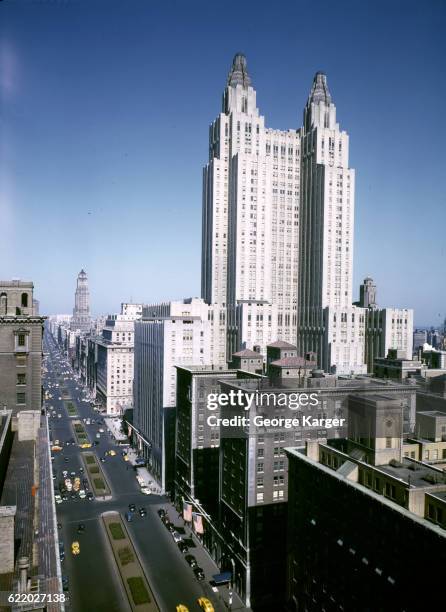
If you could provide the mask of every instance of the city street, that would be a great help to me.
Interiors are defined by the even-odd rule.
[[[220,572],[200,545],[189,549],[205,572],[205,580],[199,582],[157,514],[159,507],[166,507],[173,523],[178,516],[164,498],[156,495],[145,496],[140,492],[133,467],[123,460],[121,453],[122,447],[117,445],[105,426],[96,424],[84,425],[92,442],[100,427],[105,428],[105,433],[101,434],[100,444],[89,449],[100,457],[113,448],[117,456],[108,456],[101,465],[112,492],[112,498],[106,501],[100,500],[72,499],[68,493],[68,500],[56,506],[60,540],[64,543],[65,559],[62,563],[62,575],[68,577],[71,608],[74,612],[93,610],[97,612],[125,611],[130,610],[100,518],[102,513],[111,510],[119,511],[124,517],[130,503],[134,503],[137,510],[133,515],[133,520],[126,525],[160,609],[164,612],[174,611],[180,602],[192,610],[199,610],[197,598],[204,595],[211,600],[216,610],[222,611],[227,609],[219,593],[214,593],[209,585],[212,575]],[[56,487],[62,479],[62,470],[73,471],[82,478],[86,475],[80,473],[82,449],[77,445],[66,446],[65,442],[74,436],[62,398],[62,389],[67,389],[70,397],[77,409],[79,418],[91,418],[96,421],[102,418],[85,399],[84,390],[71,374],[62,374],[69,369],[65,361],[61,362],[61,355],[52,337],[46,331],[44,340],[48,371],[45,377],[44,386],[60,384],[49,389],[53,397],[45,402],[56,410],[56,416],[49,418],[51,440],[59,440],[64,450],[52,453],[55,457],[52,466],[58,477],[53,481]],[[80,544],[80,554],[74,557],[71,552],[71,543],[77,540]],[[141,517],[138,512],[139,507],[147,508],[147,516]],[[85,524],[85,531],[81,533],[76,532],[80,522]],[[227,599],[228,587],[219,587]],[[231,609],[241,609],[240,603]]]

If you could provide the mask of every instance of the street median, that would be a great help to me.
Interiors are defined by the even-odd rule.
[[[81,421],[79,420],[72,420],[72,424],[75,436],[78,444],[81,448],[85,448],[87,445],[92,446],[86,431]]]
[[[111,492],[108,484],[99,462],[95,454],[91,452],[86,452],[81,454],[85,467],[85,471],[88,477],[92,489],[96,498],[110,499],[111,495]]]
[[[74,403],[70,400],[71,401],[64,401],[65,407],[69,417],[78,417],[78,414],[77,409]]]
[[[114,557],[132,612],[159,612],[159,608],[156,602],[152,591],[140,563],[129,534],[118,512],[107,512],[102,515],[104,525],[113,553]]]

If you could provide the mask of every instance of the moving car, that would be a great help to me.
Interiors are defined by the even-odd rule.
[[[113,449],[109,451],[109,455],[111,456],[115,456],[116,455],[116,451],[114,451]]]
[[[79,555],[80,553],[80,545],[78,541],[73,541],[71,547],[73,556],[74,555]]]
[[[210,600],[205,597],[201,597],[197,599],[198,606],[199,605],[204,611],[205,612],[214,612],[214,608]]]
[[[77,530],[78,533],[81,533],[85,531],[85,524],[83,523],[79,523]]]
[[[143,507],[142,506],[139,510],[139,513],[141,517],[145,517],[147,514],[147,510]]]
[[[176,607],[176,612],[189,612],[189,608],[186,606],[182,604],[178,604]]]
[[[132,503],[133,504],[129,504],[129,511],[131,512],[135,512],[136,510],[136,505]]]

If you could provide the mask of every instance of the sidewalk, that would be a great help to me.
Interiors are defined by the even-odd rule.
[[[121,419],[114,417],[108,417],[104,416],[104,422],[107,427],[112,434],[115,439],[118,443],[129,443],[129,439],[125,434],[121,432]]]
[[[205,582],[207,587],[219,600],[224,609],[235,611],[243,610],[248,612],[251,608],[246,608],[235,590],[232,590],[232,605],[229,607],[229,597],[230,589],[229,585],[217,587],[212,587],[209,583],[214,575],[219,574],[220,570],[208,552],[204,547],[191,527],[190,524],[185,522],[181,514],[179,514],[173,504],[167,500],[158,506],[166,510],[170,520],[175,526],[180,528],[185,533],[181,533],[184,540],[192,540],[195,546],[189,548],[189,554],[193,555],[197,560],[198,564],[204,571],[206,579]]]
[[[152,492],[154,494],[161,495],[161,490],[154,477],[149,472],[146,467],[138,467],[136,471],[135,477],[138,475],[144,479],[144,483]],[[127,454],[129,458],[129,463],[134,466],[137,458],[137,454],[133,448],[129,447],[127,451]]]

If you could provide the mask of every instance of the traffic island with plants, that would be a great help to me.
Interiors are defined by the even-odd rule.
[[[87,475],[92,489],[96,498],[99,499],[109,499],[111,495],[110,489],[104,474],[95,454],[91,452],[86,452],[81,455],[85,466],[85,472]]]
[[[66,401],[65,403],[65,407],[67,411],[69,417],[77,417],[78,415],[77,409],[75,405],[72,401]]]
[[[114,557],[132,612],[159,612],[159,608],[156,602],[152,591],[139,561],[129,534],[125,526],[119,513],[115,512],[107,512],[102,515],[104,525],[113,553]]]
[[[81,421],[72,421],[72,424],[75,436],[78,444],[81,446],[85,444],[90,444],[90,440],[89,439],[86,431]]]

